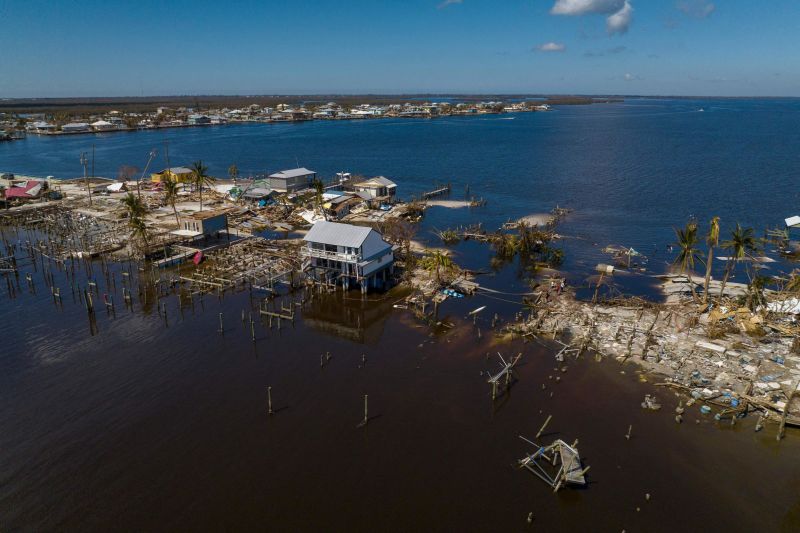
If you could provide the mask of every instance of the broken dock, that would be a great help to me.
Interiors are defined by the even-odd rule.
[[[556,492],[566,484],[582,486],[586,484],[585,475],[589,468],[582,468],[580,457],[577,448],[577,440],[571,446],[559,438],[548,446],[541,446],[523,437],[518,437],[524,441],[536,447],[536,451],[527,455],[522,459],[518,461],[518,467],[527,469],[548,484]]]

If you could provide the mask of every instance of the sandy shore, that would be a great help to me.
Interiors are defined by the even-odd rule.
[[[467,207],[471,205],[470,201],[448,200],[430,200],[425,203],[430,207],[460,208]]]
[[[531,226],[536,225],[543,226],[549,222],[553,217],[550,213],[537,213],[528,215],[519,219],[518,222],[524,222]]]

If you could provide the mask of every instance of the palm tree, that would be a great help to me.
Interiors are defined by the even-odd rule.
[[[714,216],[710,222],[709,230],[706,236],[706,241],[708,248],[708,254],[706,264],[706,272],[704,284],[704,288],[703,303],[706,304],[708,300],[709,287],[712,269],[713,255],[714,249],[719,243],[719,216]]]
[[[143,243],[143,248],[145,255],[149,247],[146,223],[144,219],[147,210],[140,198],[130,192],[125,197],[120,200],[127,212],[129,221],[129,225],[132,229],[132,235],[141,239]]]
[[[177,213],[176,204],[177,197],[179,189],[179,185],[177,181],[169,178],[167,178],[163,183],[165,195],[165,199],[166,203],[172,207],[176,218],[176,222],[180,228],[180,220]]]
[[[426,269],[430,271],[435,271],[437,282],[441,284],[441,269],[449,270],[454,266],[453,262],[448,255],[440,250],[435,250],[429,254],[426,264]]]
[[[535,242],[534,233],[531,227],[522,219],[518,224],[517,228],[519,237],[519,248],[521,253],[526,255],[535,249]]]
[[[233,180],[235,186],[238,178],[239,173],[237,165],[234,162],[228,169],[228,173],[229,177]]]
[[[143,243],[143,255],[145,255],[149,248],[149,243],[148,232],[145,221],[139,218],[129,220],[129,224],[132,229],[132,235],[141,239]]]
[[[317,209],[320,210],[321,208],[324,190],[324,184],[319,178],[315,178],[312,183],[315,191],[315,200]]]
[[[691,278],[692,271],[695,265],[695,261],[703,262],[696,247],[698,242],[697,231],[697,224],[694,222],[689,222],[684,229],[676,228],[675,230],[679,252],[674,262],[679,265],[680,274],[686,274],[694,301],[697,299],[694,282]]]
[[[519,247],[519,243],[516,236],[502,232],[499,229],[494,236],[493,242],[498,258],[505,260],[512,259],[516,254]]]
[[[738,222],[735,229],[731,233],[731,239],[722,243],[722,247],[730,252],[730,256],[727,262],[724,275],[719,294],[719,298],[722,298],[729,277],[739,262],[755,252],[758,247],[753,229],[749,227],[743,229]]]
[[[146,213],[146,209],[140,198],[130,192],[120,200],[127,212],[129,219],[133,219],[142,218]]]
[[[210,185],[214,183],[215,179],[207,174],[207,166],[204,165],[200,159],[192,164],[191,171],[192,169],[192,183],[198,188],[200,196],[200,212],[203,209],[202,190],[205,185]]]
[[[746,307],[754,311],[760,305],[764,303],[764,291],[767,285],[769,285],[773,280],[769,277],[756,274],[748,285],[748,288],[746,302]]]

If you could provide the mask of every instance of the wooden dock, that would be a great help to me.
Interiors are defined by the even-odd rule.
[[[451,189],[450,183],[446,185],[430,191],[422,193],[420,197],[423,201],[437,196],[446,195],[450,193]]]

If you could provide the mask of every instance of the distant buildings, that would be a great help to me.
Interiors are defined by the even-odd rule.
[[[84,122],[75,122],[71,123],[65,124],[61,127],[61,131],[65,133],[79,133],[91,131],[91,128],[89,124]]]
[[[37,199],[43,196],[48,192],[48,181],[34,180],[21,181],[11,180],[5,180],[6,187],[3,191],[3,197],[7,204],[13,201],[20,202]]]
[[[211,124],[211,118],[205,115],[197,114],[193,114],[188,116],[187,120],[187,124],[192,125],[204,125]]]
[[[274,193],[271,189],[263,187],[253,187],[245,190],[241,195],[242,199],[247,202],[259,204],[268,202]]]
[[[396,194],[397,186],[394,182],[382,176],[377,176],[351,185],[354,191],[365,194],[365,199],[374,200],[380,200],[388,202],[393,201]]]
[[[304,238],[306,245],[302,252],[307,261],[307,269],[314,278],[319,280],[342,281],[346,288],[352,283],[360,284],[363,291],[371,287],[383,287],[393,269],[394,257],[392,247],[388,242],[384,241],[380,233],[371,228],[326,221],[319,221],[313,225]]]
[[[103,131],[112,130],[117,128],[117,126],[108,121],[103,120],[99,120],[91,123],[91,127],[96,131]]]
[[[332,197],[327,199],[322,206],[325,216],[329,219],[340,220],[349,214],[351,209],[363,202],[362,198],[352,194],[345,193],[338,195],[331,195]]]
[[[310,187],[313,181],[316,177],[316,172],[302,167],[288,170],[285,170],[269,175],[267,179],[269,188],[274,191],[281,193],[293,193]]]
[[[537,105],[528,101],[509,104],[498,101],[460,103],[412,101],[404,103],[383,104],[365,103],[344,107],[334,102],[316,104],[309,102],[302,104],[279,103],[274,107],[251,104],[232,109],[225,107],[218,108],[160,107],[148,112],[129,112],[113,110],[102,113],[78,114],[65,118],[44,113],[12,115],[0,113],[0,128],[14,138],[14,131],[24,129],[31,133],[45,135],[107,132],[140,129],[205,126],[247,122],[274,123],[313,120],[345,120],[381,118],[385,117],[432,118],[440,116],[550,110],[547,103]]]
[[[204,237],[213,237],[223,230],[227,231],[228,225],[227,214],[224,212],[209,210],[204,210],[180,217],[180,228],[170,233],[180,236],[193,238]]]
[[[43,121],[37,121],[32,124],[31,131],[38,133],[50,133],[56,131],[57,127],[55,124],[50,123]]]
[[[180,183],[189,183],[192,181],[193,171],[186,167],[170,167],[172,168],[165,169],[159,172],[151,174],[151,181],[155,183],[159,183],[168,179]]]

